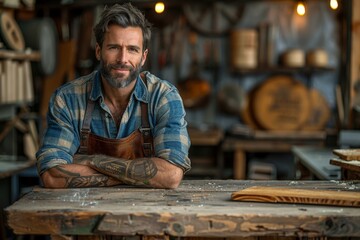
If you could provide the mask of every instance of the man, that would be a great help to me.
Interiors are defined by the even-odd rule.
[[[51,97],[47,119],[48,125],[41,147],[36,155],[39,175],[45,187],[54,188],[111,186],[119,184],[126,184],[159,188],[176,188],[182,180],[184,173],[190,169],[190,161],[188,157],[190,142],[188,135],[183,104],[177,89],[169,83],[160,79],[148,72],[139,73],[145,62],[148,52],[148,46],[151,35],[150,25],[141,12],[130,4],[116,5],[105,9],[100,20],[94,29],[97,44],[95,50],[96,56],[100,63],[100,70],[63,85]]]

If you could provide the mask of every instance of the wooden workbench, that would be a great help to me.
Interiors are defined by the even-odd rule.
[[[231,237],[260,237],[265,236],[280,237],[360,237],[360,208],[351,207],[279,203],[263,203],[231,201],[231,193],[252,186],[290,187],[305,189],[329,189],[337,191],[360,191],[360,181],[345,182],[337,181],[258,181],[232,180],[184,180],[177,190],[151,189],[124,187],[71,189],[65,189],[51,190],[37,187],[10,206],[5,209],[8,226],[12,229],[15,234],[43,234],[50,235],[57,239],[70,239],[67,235],[80,235],[94,238],[107,235],[130,236],[138,235],[147,237],[154,236],[165,238],[170,236],[179,237],[215,237],[224,239]]]
[[[297,179],[308,180],[313,180],[317,179],[324,180],[340,180],[341,176],[341,170],[339,166],[335,166],[330,164],[330,160],[335,156],[332,152],[333,148],[326,147],[312,146],[295,146],[291,149],[294,156],[297,167]],[[307,169],[303,169],[304,166]]]
[[[292,146],[301,146],[305,145],[316,146],[324,146],[326,136],[325,132],[285,131],[266,131],[256,130],[247,137],[235,137],[235,133],[225,139],[222,147],[224,151],[234,151],[233,166],[233,178],[238,180],[247,178],[246,174],[247,164],[246,153],[250,152],[254,153],[267,152],[284,152],[291,153]]]

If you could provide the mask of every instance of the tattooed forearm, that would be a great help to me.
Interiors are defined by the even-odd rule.
[[[82,176],[71,178],[67,178],[66,185],[66,187],[72,188],[73,187],[97,187],[110,186],[113,184],[109,184],[109,177],[104,175],[95,175],[91,176]]]
[[[110,177],[99,173],[97,174],[89,175],[85,176],[81,176],[81,174],[77,172],[73,172],[66,169],[61,165],[60,165],[53,168],[57,170],[57,175],[62,178],[65,179],[65,186],[63,187],[93,187],[108,186],[112,186],[120,183],[119,181],[114,179]]]
[[[57,169],[61,175],[70,177],[77,177],[81,175],[78,173],[69,171],[63,168],[63,166],[59,165],[61,166],[56,166],[55,169]]]
[[[127,160],[109,157],[110,156],[99,156],[99,155],[91,160],[90,165],[100,172],[118,179],[126,183],[137,185],[149,185],[149,180],[155,176],[158,170],[156,164],[149,158],[143,158],[132,160]]]
[[[145,158],[141,158],[141,159],[134,160],[129,162],[127,162],[128,166],[127,170],[126,175],[131,178],[143,181],[149,180],[155,176],[157,172],[157,168],[154,162],[150,159]]]

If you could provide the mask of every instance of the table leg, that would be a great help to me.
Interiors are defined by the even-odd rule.
[[[241,149],[236,149],[234,152],[234,167],[233,171],[234,175],[234,179],[245,179],[246,177],[246,152]]]

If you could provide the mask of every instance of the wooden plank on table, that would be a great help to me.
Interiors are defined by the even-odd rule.
[[[330,164],[342,167],[343,168],[357,172],[360,172],[360,161],[351,161],[339,159],[331,159],[330,162]]]
[[[360,149],[334,149],[333,152],[335,155],[339,156],[342,160],[351,161],[360,160]]]
[[[339,191],[323,190],[312,190],[289,188],[263,187],[261,186],[253,186],[240,191],[235,192],[231,195],[232,200],[241,201],[261,202],[284,203],[297,203],[306,204],[327,205],[350,206],[360,206],[360,193],[354,192]]]

